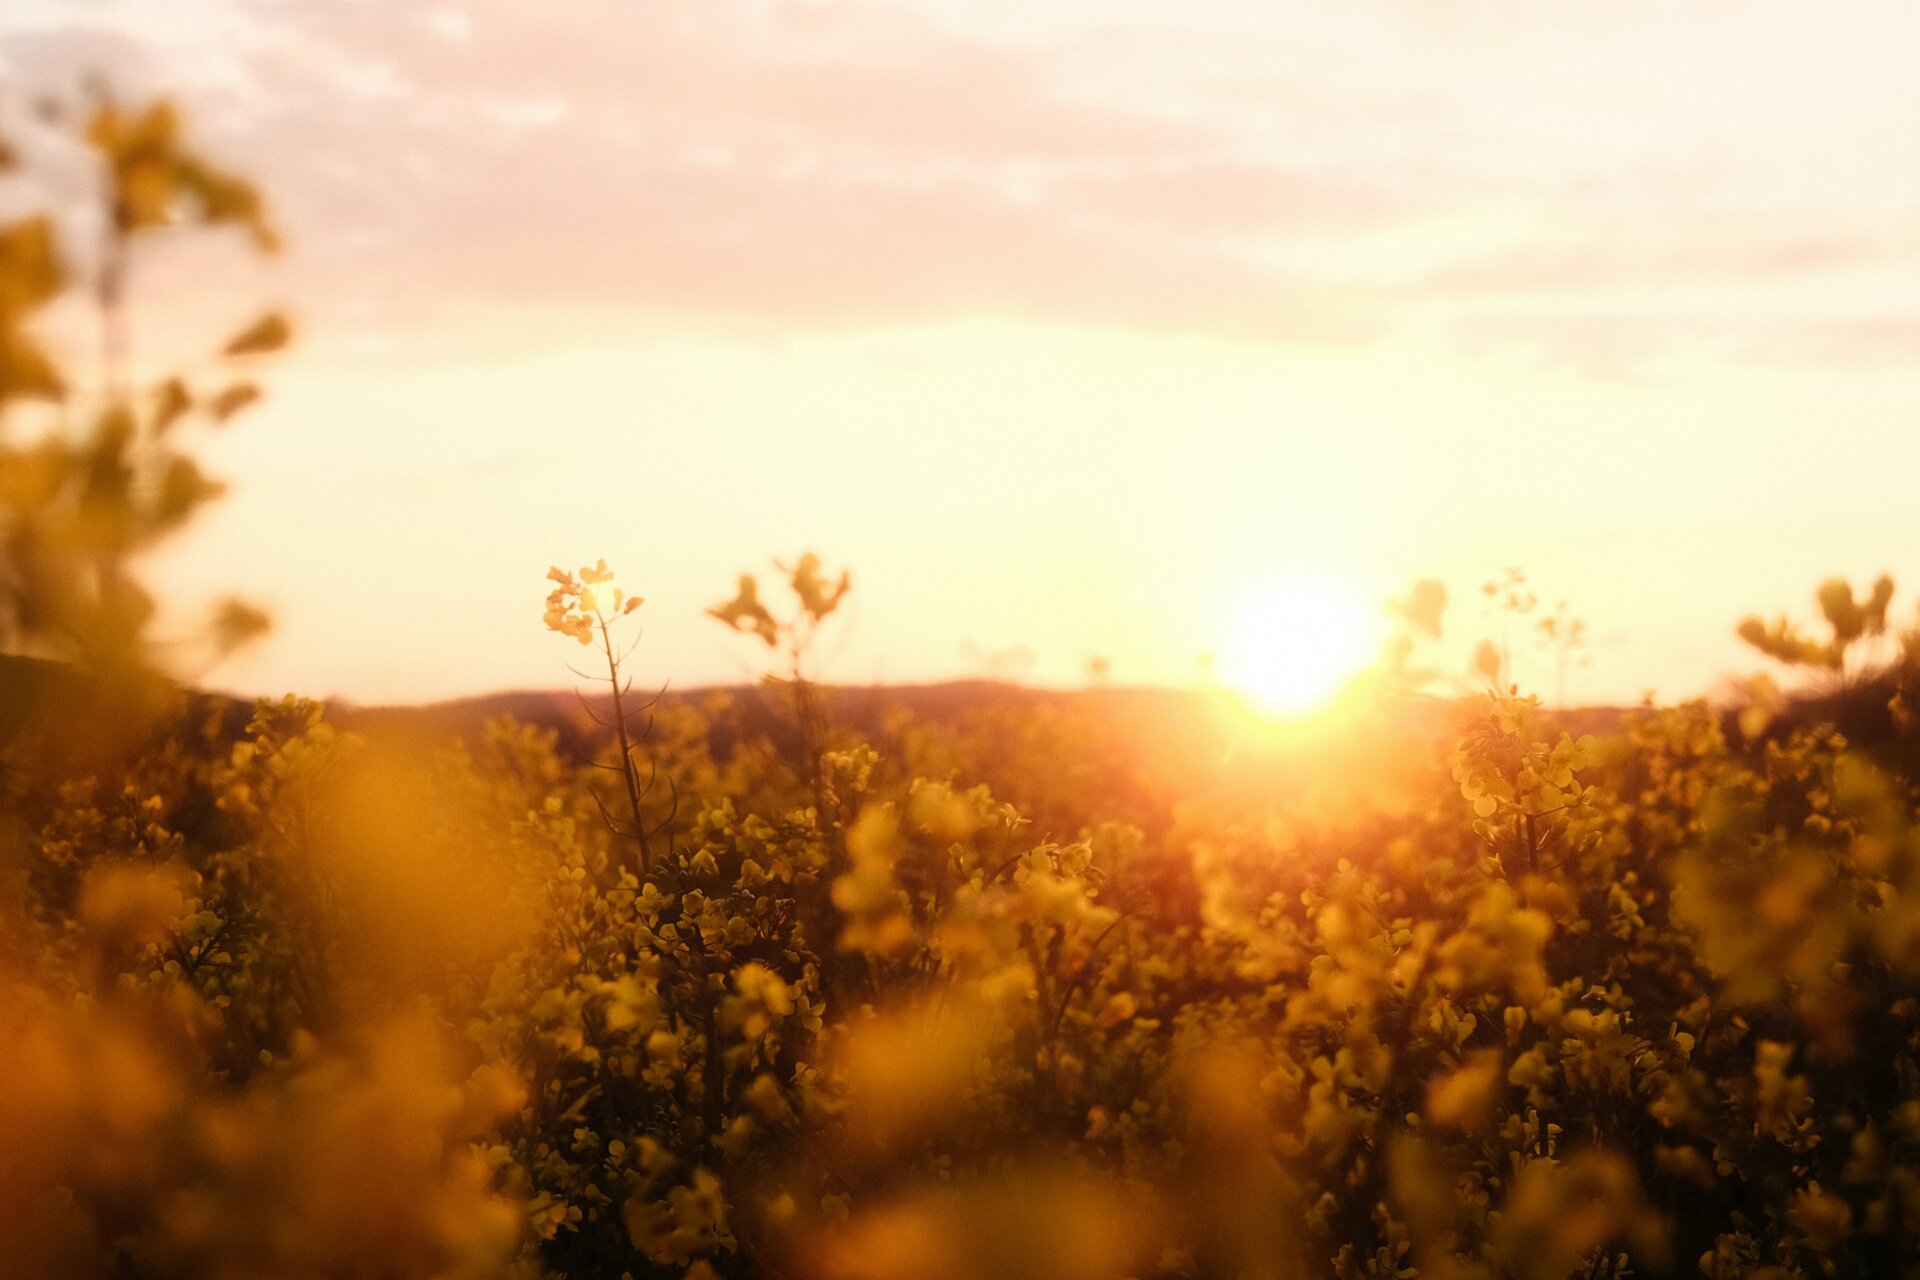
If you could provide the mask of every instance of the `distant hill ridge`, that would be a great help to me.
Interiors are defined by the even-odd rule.
[[[1136,685],[1101,685],[1075,689],[1049,689],[986,679],[961,680],[901,685],[822,685],[818,691],[833,721],[844,727],[877,737],[898,711],[935,724],[984,712],[1091,707],[1130,721],[1189,731],[1218,716],[1219,691]],[[330,718],[343,727],[425,740],[476,736],[489,720],[503,716],[555,731],[564,749],[582,750],[596,734],[592,715],[611,716],[609,697],[556,689],[503,691],[420,704],[358,704],[340,699],[326,700]],[[1831,723],[1851,741],[1864,746],[1886,745],[1903,736],[1888,709],[1893,680],[1885,675],[1838,690],[1807,692],[1791,698],[1768,730],[1768,738],[1806,724]],[[85,673],[67,663],[0,653],[0,739],[41,717],[59,717],[62,706],[89,696],[94,688]],[[698,704],[720,694],[731,700],[741,731],[778,730],[788,715],[783,692],[772,684],[669,686],[657,693],[659,706]],[[1570,732],[1604,733],[1617,729],[1632,708],[1602,705],[1552,712]],[[195,716],[211,713],[224,703],[236,735],[248,719],[247,698],[189,689],[189,709]],[[1456,700],[1424,696],[1408,704],[1413,721],[1431,728]],[[1739,740],[1736,708],[1722,712],[1731,739]],[[643,702],[657,694],[635,690]]]

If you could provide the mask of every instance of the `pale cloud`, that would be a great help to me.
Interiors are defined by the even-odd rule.
[[[1466,5],[1445,23],[1416,6],[1228,5],[1175,24],[1153,7],[1063,6],[1028,19],[988,5],[577,0],[563,11],[499,0],[421,8],[356,0],[171,0],[157,7],[76,0],[0,26],[0,56],[53,82],[102,66],[148,89],[177,84],[277,195],[301,251],[291,279],[323,319],[333,309],[362,327],[493,305],[613,307],[743,332],[913,322],[977,313],[1302,342],[1361,342],[1393,332],[1454,334],[1470,348],[1503,331],[1516,296],[1545,317],[1531,341],[1596,345],[1550,358],[1600,370],[1715,328],[1767,312],[1723,291],[1915,266],[1920,183],[1895,175],[1868,194],[1853,158],[1912,95],[1817,69],[1834,109],[1815,133],[1733,68],[1702,61],[1721,48],[1765,71],[1811,36],[1779,5],[1578,6]],[[1632,341],[1604,336],[1623,305],[1652,319]],[[1884,302],[1826,326],[1873,332]],[[1809,175],[1804,187],[1784,179],[1774,143]],[[1844,357],[1835,345],[1799,345],[1799,359]],[[1865,57],[1874,41],[1817,34]]]
[[[656,5],[580,6],[566,23],[518,4],[478,4],[422,21],[407,7],[322,2],[276,6],[272,27],[248,27],[223,50],[227,75],[179,84],[273,191],[297,246],[294,283],[322,317],[333,307],[364,325],[489,303],[612,305],[708,325],[798,329],[925,320],[971,312],[1315,341],[1349,341],[1379,329],[1365,298],[1336,279],[1272,269],[1244,250],[1291,227],[1326,233],[1392,216],[1396,200],[1364,181],[1237,157],[1215,128],[1064,92],[1056,65],[1040,53],[955,34],[923,18],[873,5],[754,6],[667,1]],[[139,45],[114,5],[5,39],[0,47],[61,46],[66,68],[98,63],[146,89],[165,87],[168,50]]]

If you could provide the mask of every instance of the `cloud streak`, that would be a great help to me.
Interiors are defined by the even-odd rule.
[[[1911,272],[1920,253],[1920,187],[1896,192],[1877,209],[1842,211],[1714,149],[1715,109],[1704,102],[1683,142],[1639,141],[1597,119],[1596,93],[1618,77],[1607,49],[1658,39],[1662,21],[1681,45],[1734,18],[1702,4],[1596,26],[1474,26],[1457,49],[1442,28],[1407,22],[1393,32],[1304,5],[1291,22],[1208,33],[1093,20],[1015,39],[941,5],[663,0],[643,5],[584,0],[557,17],[502,0],[433,7],[299,0],[265,9],[221,0],[181,0],[199,23],[162,23],[133,5],[49,4],[0,28],[0,57],[49,81],[97,67],[148,88],[178,85],[275,191],[299,248],[293,283],[320,311],[393,328],[517,306],[631,313],[692,327],[767,333],[914,323],[978,314],[1281,343],[1363,343],[1400,333],[1435,334],[1464,349],[1540,349],[1548,363],[1622,371],[1712,335],[1699,352],[1775,351],[1812,364],[1878,359],[1904,312],[1882,297],[1803,327],[1825,338],[1782,343],[1783,310],[1809,282]],[[1599,50],[1530,121],[1490,118],[1484,104],[1541,91],[1541,75],[1520,60],[1585,40]],[[1625,310],[1648,318],[1633,337],[1605,317]],[[1553,153],[1551,126],[1588,127]],[[1157,39],[1179,48],[1178,62],[1153,60]]]

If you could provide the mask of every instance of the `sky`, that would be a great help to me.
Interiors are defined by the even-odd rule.
[[[203,147],[259,182],[288,246],[271,264],[209,247],[167,246],[137,268],[135,341],[155,359],[273,303],[295,315],[302,338],[269,376],[270,399],[207,449],[233,495],[151,563],[149,578],[179,610],[235,590],[273,609],[274,638],[201,678],[226,688],[400,702],[567,683],[576,651],[540,626],[546,568],[605,560],[646,599],[640,676],[689,685],[749,677],[763,659],[702,614],[742,573],[810,549],[855,573],[854,603],[827,653],[830,678],[903,682],[996,672],[1070,685],[1102,656],[1118,681],[1186,684],[1262,591],[1310,579],[1372,604],[1427,576],[1449,584],[1456,643],[1487,630],[1473,590],[1511,564],[1589,623],[1592,655],[1569,694],[1593,701],[1691,695],[1754,666],[1731,633],[1747,612],[1809,614],[1814,584],[1833,573],[1920,585],[1920,77],[1920,7],[1884,0],[1834,7],[1730,0],[1149,3],[1145,0],[471,0],[9,0],[0,14],[0,113],[101,72],[129,99],[163,91],[184,104]]]

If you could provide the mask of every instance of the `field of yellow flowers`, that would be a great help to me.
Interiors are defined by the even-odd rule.
[[[1096,694],[864,716],[804,678],[807,648],[852,584],[807,555],[713,609],[715,621],[763,641],[774,677],[760,690],[658,701],[629,682],[625,642],[641,601],[602,564],[550,574],[544,623],[606,676],[578,733],[501,719],[424,751],[405,735],[341,725],[298,698],[233,709],[159,675],[134,559],[219,493],[192,460],[193,432],[227,421],[259,394],[249,369],[290,336],[278,316],[248,324],[198,377],[134,386],[108,350],[109,384],[87,396],[31,338],[30,320],[69,287],[49,219],[0,227],[0,637],[10,652],[0,755],[0,1266],[22,1280],[480,1280],[484,1277],[881,1279],[1846,1277],[1920,1275],[1920,741],[1906,711],[1920,691],[1920,638],[1889,620],[1893,586],[1821,588],[1827,637],[1750,623],[1754,646],[1809,679],[1857,672],[1856,645],[1881,640],[1890,656],[1849,691],[1878,730],[1852,741],[1813,703],[1651,706],[1584,726],[1507,687],[1456,700],[1420,696],[1396,666],[1324,742],[1271,742],[1227,707],[1166,719]],[[272,240],[254,193],[188,148],[172,113],[99,106],[82,124],[107,180],[108,267],[182,220]],[[207,624],[214,650],[243,643],[266,619],[236,600]],[[121,304],[111,273],[90,286],[109,327]],[[1408,642],[1439,623],[1433,599],[1408,612]]]

